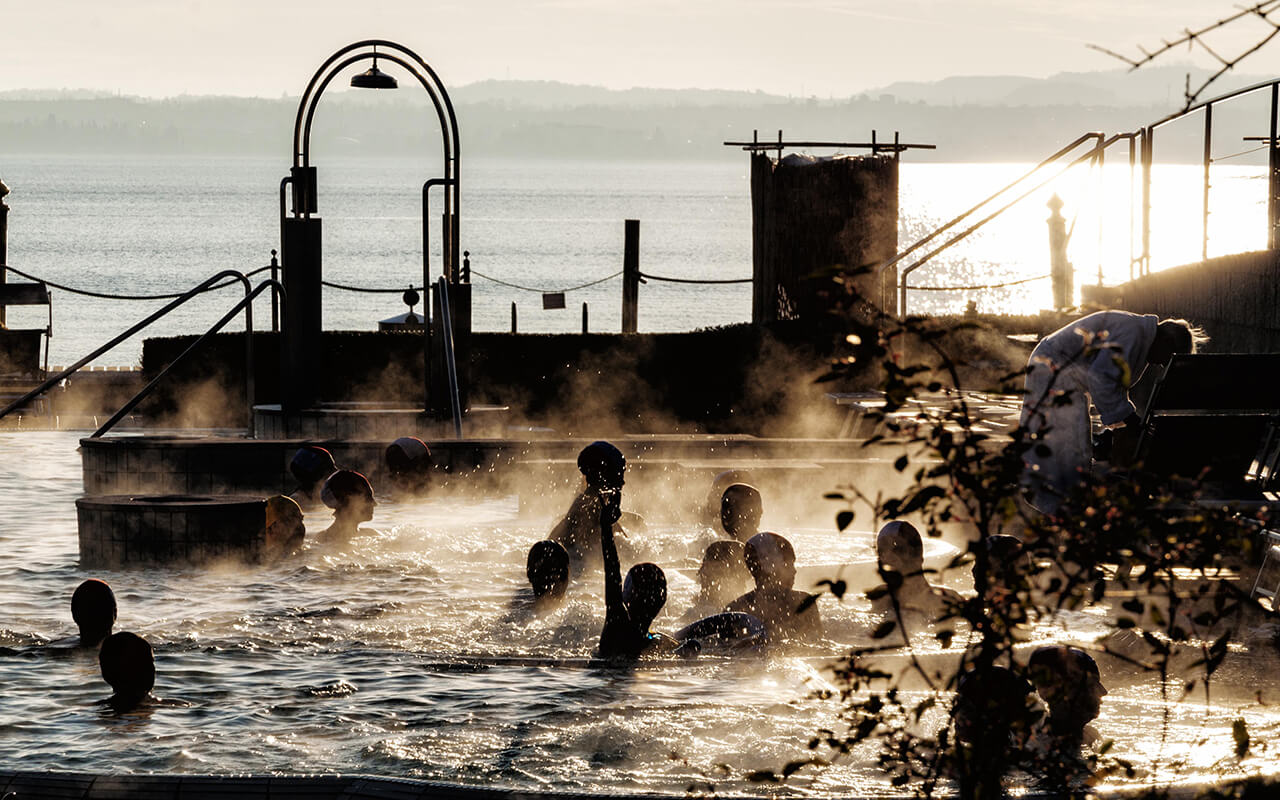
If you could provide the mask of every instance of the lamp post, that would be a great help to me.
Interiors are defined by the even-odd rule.
[[[398,80],[377,68],[379,60],[399,65],[418,81],[432,101],[440,125],[444,176],[430,179],[423,185],[423,286],[430,286],[429,189],[439,187],[443,190],[442,255],[441,273],[451,285],[460,283],[459,267],[460,147],[456,115],[446,89],[433,69],[416,52],[389,40],[372,39],[351,43],[332,54],[315,72],[300,99],[295,123],[291,169],[280,185],[281,251],[286,302],[282,356],[282,404],[287,411],[313,406],[318,401],[317,378],[322,368],[321,341],[321,300],[322,288],[321,221],[318,215],[316,168],[310,163],[310,140],[313,118],[321,95],[338,73],[352,65],[372,59],[371,69],[350,78],[352,88],[397,89]],[[431,325],[424,326],[424,408],[431,408]],[[471,301],[468,291],[449,292],[454,304]],[[286,188],[293,207],[286,213]]]

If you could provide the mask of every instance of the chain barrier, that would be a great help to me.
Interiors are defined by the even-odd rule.
[[[525,286],[498,279],[472,269],[472,274],[494,283],[511,288],[519,290],[542,294],[559,293],[566,293],[579,290],[605,282],[621,276],[623,272],[619,271],[599,279],[575,286],[562,289],[545,289]]]
[[[657,276],[641,272],[640,278],[663,282],[677,283],[684,284],[734,284],[749,283],[753,282],[754,278],[728,279],[701,279],[679,278],[661,276]]]

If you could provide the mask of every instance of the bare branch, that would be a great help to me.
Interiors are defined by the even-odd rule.
[[[1140,45],[1135,46],[1142,57],[1134,58],[1094,44],[1086,46],[1128,64],[1131,70],[1140,68],[1180,45],[1186,44],[1189,50],[1198,45],[1222,66],[1213,73],[1192,93],[1188,74],[1184,90],[1185,108],[1193,105],[1208,87],[1246,58],[1256,52],[1280,34],[1280,24],[1268,16],[1280,9],[1280,0],[1261,0],[1213,23],[1198,29],[1184,28],[1181,36],[1173,39],[1161,39],[1161,46],[1151,51]],[[1272,27],[1271,32],[1253,45],[1234,57],[1228,57],[1221,54],[1207,43],[1204,36],[1245,18],[1258,18]]]

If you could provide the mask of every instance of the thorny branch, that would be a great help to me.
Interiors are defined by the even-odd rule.
[[[1272,20],[1271,15],[1280,10],[1280,0],[1264,0],[1248,7],[1242,8],[1236,13],[1197,30],[1185,28],[1181,36],[1171,40],[1163,40],[1160,47],[1150,50],[1136,45],[1141,57],[1131,57],[1095,44],[1087,44],[1089,48],[1118,59],[1130,65],[1131,70],[1136,70],[1160,57],[1165,53],[1185,44],[1189,50],[1199,47],[1219,64],[1219,68],[1211,74],[1192,92],[1188,73],[1184,90],[1185,109],[1191,107],[1208,87],[1246,58],[1259,50],[1280,34],[1280,23]],[[1258,19],[1270,26],[1270,30],[1259,41],[1233,57],[1225,57],[1209,45],[1205,36],[1246,18]]]

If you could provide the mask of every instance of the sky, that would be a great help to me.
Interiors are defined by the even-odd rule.
[[[295,98],[324,58],[343,45],[364,38],[392,39],[424,56],[448,87],[489,79],[550,80],[623,89],[632,87],[737,89],[795,96],[844,97],[899,81],[934,80],[954,75],[1019,75],[1042,77],[1061,72],[1113,69],[1123,64],[1085,46],[1091,43],[1129,54],[1235,13],[1237,5],[1219,0],[897,0],[368,0],[109,0],[0,0],[0,89],[92,89],[151,97],[202,94]],[[1213,47],[1233,55],[1272,29],[1255,18],[1217,35]],[[1271,46],[1241,65],[1250,74],[1280,73],[1280,36]],[[1181,62],[1189,57],[1183,49],[1172,56]]]

